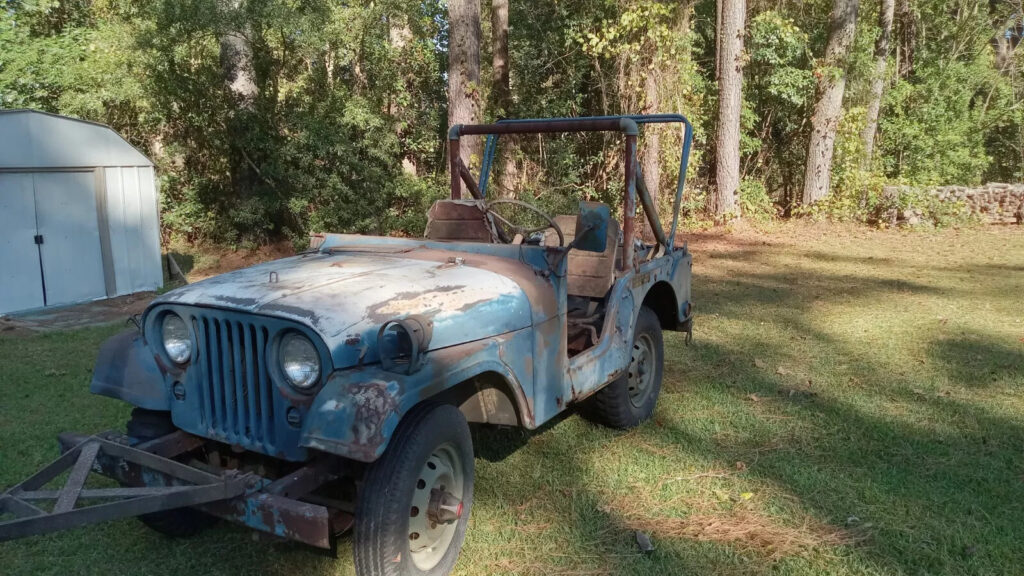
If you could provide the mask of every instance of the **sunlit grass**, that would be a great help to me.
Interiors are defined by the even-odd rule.
[[[694,346],[684,347],[680,336],[668,335],[664,393],[653,421],[629,433],[605,431],[573,415],[534,433],[475,430],[478,445],[476,499],[469,536],[457,570],[461,574],[1019,574],[1024,563],[1024,277],[1024,231],[1012,227],[928,233],[876,232],[859,227],[785,225],[767,235],[748,233],[690,238],[695,258],[694,298],[699,310]],[[352,574],[351,553],[345,540],[335,561],[298,546],[255,542],[245,530],[223,525],[193,540],[171,541],[147,531],[138,522],[126,521],[0,545],[0,574]],[[31,337],[0,336],[0,486],[16,482],[56,455],[55,433],[64,430],[92,431],[121,426],[129,409],[113,401],[88,395],[86,388],[96,347],[116,327]],[[633,536],[637,528],[651,534],[656,551],[640,555]]]

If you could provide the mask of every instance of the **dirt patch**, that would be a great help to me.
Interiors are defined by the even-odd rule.
[[[705,511],[701,509],[707,506],[706,502],[693,503],[699,508],[689,515],[678,517],[653,514],[650,512],[665,508],[648,495],[610,498],[602,507],[604,511],[620,519],[627,528],[647,533],[657,539],[676,539],[681,538],[730,545],[742,552],[754,553],[768,560],[804,555],[817,548],[854,544],[860,539],[848,531],[804,517],[799,525],[783,524],[777,519],[757,511],[747,502],[740,502],[732,509]]]
[[[174,246],[169,252],[190,283],[205,279],[216,275],[268,261],[295,255],[294,247],[291,242],[284,241],[250,250],[232,250],[212,245]]]
[[[153,292],[143,292],[135,294],[67,306],[52,307],[8,316],[0,317],[0,334],[9,335],[27,334],[102,325],[117,322],[126,322],[130,317],[142,313],[151,300],[157,295]]]

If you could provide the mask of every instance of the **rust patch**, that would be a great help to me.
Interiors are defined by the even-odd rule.
[[[354,449],[358,450],[362,448],[367,450],[372,454],[377,447],[385,443],[383,431],[384,424],[388,417],[397,412],[398,404],[396,397],[389,389],[389,384],[380,380],[363,383],[355,383],[349,386],[348,391],[355,409],[352,432],[355,443]]]
[[[515,282],[526,295],[536,316],[546,318],[557,315],[558,305],[553,282],[549,279],[538,277],[534,268],[520,261],[500,256],[434,249],[422,247],[403,254],[408,258],[443,263],[447,262],[449,258],[456,256],[465,258],[464,265],[492,272],[508,278]]]
[[[365,317],[376,322],[385,322],[398,316],[413,312],[428,315],[441,311],[463,311],[491,299],[476,297],[473,301],[474,296],[471,289],[464,285],[447,285],[431,288],[424,291],[410,291],[397,293],[391,300],[375,304],[367,309]]]
[[[275,313],[282,314],[295,319],[300,319],[321,332],[325,331],[318,314],[310,309],[286,304],[276,303],[270,303],[261,307],[259,313]]]
[[[213,295],[212,299],[218,302],[244,308],[252,308],[258,306],[259,303],[257,299],[253,298],[249,298],[226,295]]]

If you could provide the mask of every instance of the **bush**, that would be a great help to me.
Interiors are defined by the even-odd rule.
[[[899,224],[931,226],[941,228],[966,225],[973,220],[964,201],[943,201],[926,190],[903,187],[887,187],[882,195],[871,207],[869,221],[884,227]]]
[[[771,221],[776,214],[774,205],[763,183],[758,180],[744,179],[740,185],[738,198],[741,215],[748,220],[763,223]]]

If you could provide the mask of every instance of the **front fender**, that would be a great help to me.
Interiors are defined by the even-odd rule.
[[[519,413],[526,422],[532,422],[532,406],[526,399],[532,396],[533,379],[531,330],[520,331],[430,352],[422,369],[410,375],[385,371],[379,366],[335,371],[317,396],[304,423],[301,444],[306,447],[365,462],[373,462],[384,452],[393,433],[404,414],[421,402],[429,399],[460,383],[484,373],[499,373],[512,388]]]
[[[101,345],[93,373],[90,389],[92,393],[118,399],[138,407],[151,410],[166,411],[170,410],[170,400],[162,373],[153,355],[144,343],[142,334],[135,328],[120,333],[108,339]]]

